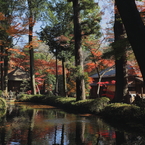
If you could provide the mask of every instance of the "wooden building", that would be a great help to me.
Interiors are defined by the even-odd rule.
[[[20,91],[20,85],[22,84],[23,80],[26,80],[30,82],[30,77],[29,73],[25,71],[20,68],[16,68],[15,70],[11,71],[8,75],[8,91],[12,90],[13,92]]]
[[[91,88],[90,93],[90,98],[95,98],[97,97],[97,93],[98,83],[101,87],[100,88],[100,96],[104,96],[104,94],[107,98],[108,97],[112,99],[114,97],[115,93],[115,72],[116,72],[115,68],[112,69],[108,68],[108,69],[101,72],[100,74],[104,73],[103,78],[102,76],[101,82],[99,82],[99,78],[97,73],[93,75],[89,76],[94,80],[92,84],[90,84]],[[145,87],[143,81],[143,79],[137,75],[137,74],[133,68],[134,67],[128,66],[128,81],[129,93],[135,95],[137,93],[139,93],[142,98],[145,94]]]

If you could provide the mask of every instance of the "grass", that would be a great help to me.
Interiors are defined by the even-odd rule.
[[[70,112],[79,113],[94,113],[98,114],[107,104],[108,106],[109,101],[110,101],[109,99],[104,97],[96,99],[89,99],[78,101],[76,101],[76,98],[69,97],[67,98],[62,97],[58,96],[51,96],[35,95],[22,95],[19,100],[21,102],[28,102],[39,103],[48,105],[52,105],[61,108]]]

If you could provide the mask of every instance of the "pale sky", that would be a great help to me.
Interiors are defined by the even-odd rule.
[[[102,30],[102,32],[105,31],[104,29],[109,26],[110,28],[109,23],[109,22],[111,18],[111,16],[113,12],[113,4],[109,3],[112,1],[110,0],[102,0],[100,1],[101,0],[96,0],[96,2],[99,1],[100,10],[105,12],[104,13],[104,15],[103,13],[101,24],[100,23]],[[27,43],[28,43],[28,35],[24,35],[19,41],[20,42],[16,45],[18,45],[22,47]],[[34,29],[34,34],[32,35],[37,36],[36,32],[35,34],[36,30],[38,33],[41,29],[42,22],[39,22],[35,24]],[[109,2],[106,2],[107,1]]]

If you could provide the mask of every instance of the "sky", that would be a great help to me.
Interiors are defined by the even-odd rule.
[[[110,4],[110,1],[112,0],[100,0],[102,1],[98,0],[94,0],[97,2],[98,1],[100,8],[101,11],[104,11],[104,14],[103,14],[101,23],[100,23],[102,30],[103,34],[105,32],[105,28],[110,27],[109,22],[111,20],[113,9],[113,4]],[[15,45],[22,47],[28,43],[28,35],[26,35],[22,36],[19,40],[19,42]],[[37,36],[36,32],[40,32],[41,30],[42,22],[37,22],[34,27],[34,34],[32,35]],[[14,40],[14,42],[15,44],[17,40]]]

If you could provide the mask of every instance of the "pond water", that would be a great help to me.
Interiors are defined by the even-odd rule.
[[[7,113],[0,120],[0,145],[122,145],[123,143],[127,145],[139,145],[138,142],[145,144],[143,137],[136,135],[132,134],[128,134],[125,132],[118,131],[113,128],[105,123],[98,117],[94,115],[86,114],[71,114],[67,113],[60,109],[51,106],[45,105],[37,105],[26,103],[28,104],[18,103],[12,103],[8,105]]]

